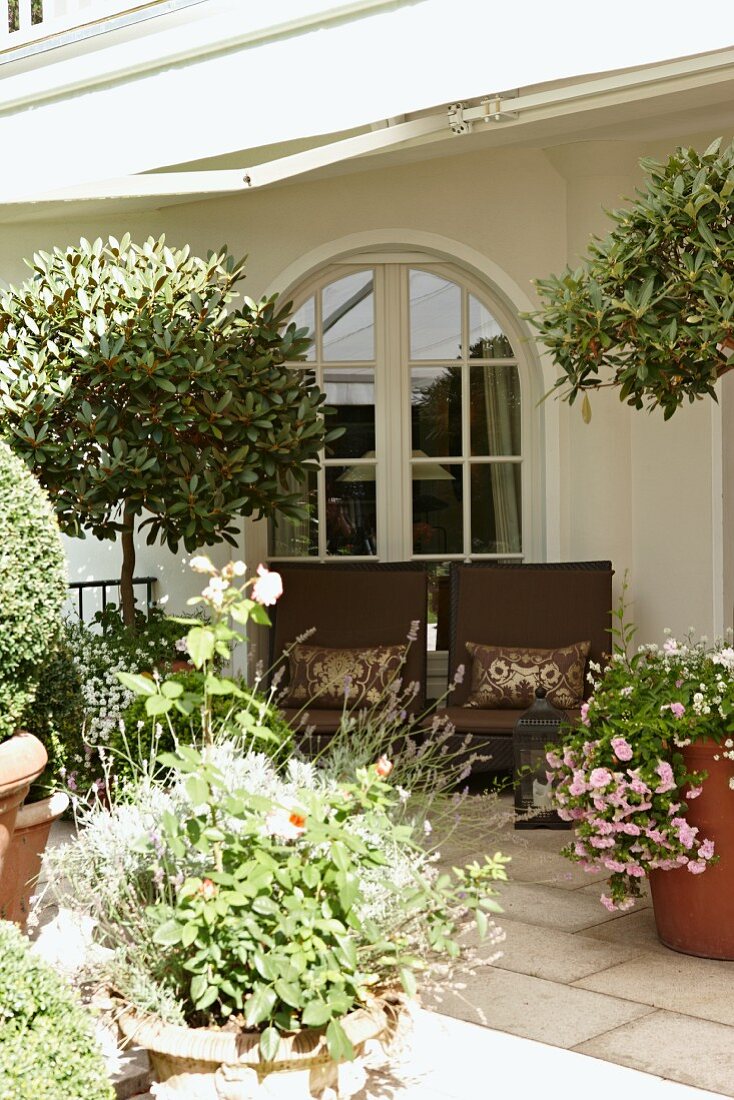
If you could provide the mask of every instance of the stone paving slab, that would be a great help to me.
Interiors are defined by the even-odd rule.
[[[503,956],[493,965],[500,969],[524,974],[563,984],[571,984],[581,979],[633,959],[642,953],[644,949],[609,943],[587,937],[581,932],[573,934],[549,928],[507,919],[501,915],[497,921],[505,933],[505,939],[499,946]],[[489,950],[477,942],[479,953]]]
[[[548,885],[525,883],[511,881],[501,886],[499,900],[504,913],[508,919],[569,932],[576,932],[607,923],[615,918],[615,914],[608,912],[600,903],[596,896],[579,891],[558,889]]]
[[[643,1071],[727,1096],[734,1096],[734,1046],[732,1029],[725,1025],[681,1014],[660,1010],[585,1042],[576,1048],[578,1052]],[[640,1093],[641,1100],[648,1095]]]
[[[574,1047],[588,1039],[653,1011],[649,1006],[514,972],[486,968],[476,973],[463,976],[461,980],[464,987],[460,992],[445,992],[440,997],[426,997],[426,1006],[454,1018],[565,1048]]]
[[[679,954],[664,946],[658,939],[652,907],[643,907],[617,916],[612,920],[585,930],[583,935],[596,939],[638,948],[649,954],[669,956]]]
[[[576,981],[575,986],[614,996],[627,997],[637,1002],[734,1027],[734,962],[701,959],[669,951],[664,955],[659,953],[642,955]]]

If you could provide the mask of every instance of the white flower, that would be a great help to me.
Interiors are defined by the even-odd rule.
[[[275,836],[284,840],[297,840],[306,830],[306,818],[304,814],[296,809],[284,807],[279,807],[270,811],[266,816],[264,825],[265,831],[268,835]]]
[[[197,555],[190,560],[189,565],[193,571],[213,575],[217,572],[209,557],[205,555]]]
[[[275,604],[283,592],[282,578],[279,573],[269,570],[261,564],[257,567],[258,578],[253,585],[252,598],[261,605],[268,606]]]

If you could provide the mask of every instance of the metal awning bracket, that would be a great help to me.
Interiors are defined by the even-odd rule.
[[[448,121],[449,127],[452,133],[458,135],[465,134],[471,132],[472,126],[472,122],[465,118],[464,113],[465,104],[461,102],[457,102],[448,106]]]

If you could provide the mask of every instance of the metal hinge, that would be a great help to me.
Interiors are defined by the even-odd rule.
[[[464,103],[460,102],[448,106],[448,121],[451,132],[458,135],[471,132],[472,127],[472,123],[464,118]]]

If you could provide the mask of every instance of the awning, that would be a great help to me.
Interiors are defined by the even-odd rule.
[[[192,22],[166,29],[164,20],[145,23],[145,36],[109,44],[99,35],[96,48],[6,77],[0,82],[0,147],[4,150],[0,203],[127,194],[196,193],[247,189],[243,169],[250,169],[251,187],[279,176],[257,179],[250,162],[230,174],[188,174],[198,161],[235,152],[351,134],[356,146],[343,145],[336,155],[360,155],[392,144],[428,138],[442,127],[450,134],[444,105],[487,97],[489,113],[500,97],[497,115],[513,113],[511,95],[550,82],[570,83],[584,74],[598,74],[722,49],[734,45],[734,6],[723,0],[699,0],[694,7],[679,0],[620,0],[609,10],[582,0],[530,0],[501,7],[483,0],[423,0],[337,4],[322,0],[272,0],[262,5],[212,0],[192,8]],[[139,175],[183,164],[187,170],[170,178]],[[436,108],[433,119],[402,117]],[[394,123],[389,141],[385,134],[386,119]],[[296,161],[293,175],[305,169]]]

